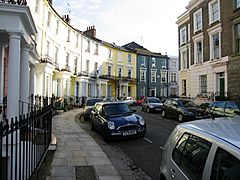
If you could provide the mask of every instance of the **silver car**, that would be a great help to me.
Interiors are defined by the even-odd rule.
[[[160,168],[160,179],[167,180],[217,180],[240,180],[240,117],[226,117],[213,120],[211,119],[200,120],[186,123],[179,124],[173,131],[169,137],[164,147]]]

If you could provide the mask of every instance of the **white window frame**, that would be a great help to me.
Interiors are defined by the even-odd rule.
[[[161,74],[161,83],[167,83],[167,72],[166,71],[162,71]],[[164,77],[165,80],[163,80]]]
[[[131,78],[132,78],[132,69],[128,69],[128,76],[126,77]],[[129,75],[130,73],[130,77]]]
[[[179,52],[182,53],[180,55],[181,69],[182,70],[188,69],[187,68],[187,49],[183,49]],[[185,52],[185,56],[183,55]]]
[[[207,93],[207,78],[207,74],[203,74],[205,75],[200,75],[199,78],[199,92],[200,94],[204,94]],[[206,82],[203,81],[206,80]],[[202,79],[205,78],[206,78],[206,79]]]
[[[140,82],[146,82],[146,70],[140,70]],[[142,78],[143,76],[143,80]]]
[[[199,64],[203,63],[203,39],[198,39],[194,41],[194,60],[195,64]],[[201,43],[201,53],[199,50],[198,43]]]
[[[184,27],[180,29],[180,45],[182,45],[186,44],[187,38],[186,26],[184,26]]]
[[[59,32],[59,20],[56,20],[56,29],[55,33],[58,34]]]
[[[122,62],[122,53],[120,52],[118,52],[118,61],[121,62]]]
[[[49,56],[50,50],[50,41],[47,41],[46,44],[46,56]]]
[[[50,27],[51,21],[51,13],[52,12],[48,11],[48,17],[47,22],[47,26]]]
[[[143,85],[140,90],[140,92],[141,96],[145,96],[146,91],[145,93],[145,87]]]
[[[132,54],[128,54],[128,64],[131,64],[132,62]]]
[[[152,70],[151,73],[151,81],[152,83],[156,83],[156,70]]]
[[[236,9],[239,8],[240,8],[240,0],[235,0],[235,5]]]
[[[177,62],[176,61],[172,61],[171,64],[172,68],[176,68],[177,66]]]
[[[220,20],[220,5],[219,0],[215,0],[211,1],[208,5],[209,11],[209,24],[211,24],[219,20]],[[213,5],[216,4],[217,4],[218,11],[217,18],[216,19],[212,19],[214,18],[213,13]]]
[[[108,58],[111,59],[112,57],[112,50],[110,49],[108,49]]]
[[[156,58],[154,57],[151,58],[152,67],[156,67]]]
[[[239,22],[235,24],[234,25],[234,39],[235,49],[235,53],[239,54],[240,52],[240,22]],[[239,29],[239,33],[237,33],[237,29]]]
[[[176,82],[176,72],[171,72],[170,75],[170,82]]]
[[[203,27],[202,23],[203,25],[202,16],[202,8],[198,10],[194,13],[193,17],[194,15],[194,33],[195,33],[202,30],[202,25]],[[198,14],[200,17],[200,27],[197,27],[198,23],[197,22],[197,18]]]
[[[210,58],[211,60],[220,59],[221,57],[221,35],[222,27],[219,25],[218,27],[213,29],[209,31],[209,42],[210,48],[209,46],[210,50]],[[215,58],[214,55],[214,48],[213,35],[217,34],[215,33],[219,33],[219,58]]]
[[[166,59],[162,59],[162,64],[161,68],[166,69],[167,67]]]
[[[39,4],[40,0],[36,0],[35,3],[36,1],[35,8],[35,13],[38,13],[39,11]]]
[[[118,67],[118,77],[122,77],[122,72],[123,68],[122,67]]]
[[[55,53],[54,57],[55,59],[55,63],[59,62],[58,61],[58,51],[59,51],[58,47],[55,47]]]
[[[144,56],[142,56],[141,62],[141,66],[145,66],[146,61],[146,57]]]
[[[107,70],[108,74],[106,75],[111,76],[112,74],[112,66],[110,65],[108,65],[108,69]]]

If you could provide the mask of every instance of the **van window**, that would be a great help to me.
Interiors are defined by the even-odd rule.
[[[203,139],[193,135],[184,134],[177,144],[173,151],[173,159],[176,163],[189,178],[193,180],[198,180],[202,179],[202,176],[205,165],[208,155],[210,149],[212,144],[209,142]]]
[[[240,178],[240,170],[239,172],[240,166],[240,160],[233,155],[224,150],[220,148],[218,148],[214,159],[213,166],[211,174],[211,180],[225,179],[230,180],[239,180]]]

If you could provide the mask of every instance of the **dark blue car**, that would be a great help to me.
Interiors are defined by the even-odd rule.
[[[91,116],[92,117],[91,122],[91,128],[100,132],[103,136],[103,140],[108,140],[115,137],[125,137],[140,136],[144,136],[146,132],[146,124],[144,120],[140,115],[134,114],[135,110],[132,110],[126,103],[122,102],[102,102],[100,103],[96,103]]]

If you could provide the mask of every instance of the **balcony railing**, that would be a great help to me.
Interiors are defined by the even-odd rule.
[[[89,77],[89,73],[86,71],[81,71],[83,72],[79,72],[78,75],[78,76],[82,76]]]

